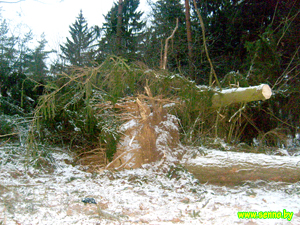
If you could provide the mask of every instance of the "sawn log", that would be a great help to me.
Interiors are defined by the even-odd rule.
[[[213,95],[212,100],[212,105],[213,107],[217,107],[229,105],[234,103],[249,102],[253,101],[266,100],[270,98],[272,94],[272,91],[268,84],[262,84],[261,85],[248,87],[242,87],[223,90],[218,92]]]
[[[253,153],[235,152],[215,150],[204,150],[205,155],[199,156],[195,158],[188,158],[184,165],[186,169],[190,172],[202,183],[206,183],[220,185],[240,185],[248,181],[259,181],[257,180],[294,183],[300,181],[300,156],[288,156],[270,155]]]

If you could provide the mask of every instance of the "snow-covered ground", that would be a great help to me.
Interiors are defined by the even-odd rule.
[[[69,154],[59,149],[55,149],[47,156],[51,166],[44,163],[44,168],[34,168],[35,162],[26,159],[26,154],[21,154],[25,150],[23,146],[4,145],[0,149],[0,224],[128,224],[296,224],[300,224],[300,183],[290,184],[284,183],[259,181],[246,183],[242,185],[233,187],[219,186],[207,184],[201,184],[188,172],[179,166],[164,164],[143,165],[143,168],[118,172],[106,171],[100,171],[94,174],[85,172],[77,166],[73,166],[69,163],[72,159]],[[237,215],[238,211],[276,211],[283,212],[284,208],[288,212],[294,212],[291,222],[286,219],[239,219]],[[88,197],[94,199],[97,204],[86,204],[81,201]],[[235,152],[235,157],[239,156]]]

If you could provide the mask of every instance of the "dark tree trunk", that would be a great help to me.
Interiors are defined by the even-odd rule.
[[[194,75],[193,64],[193,60],[192,43],[192,35],[191,30],[190,15],[190,11],[189,0],[185,0],[185,8],[186,22],[187,34],[188,48],[189,66],[189,74],[191,78],[191,79],[195,79]]]
[[[123,0],[119,0],[118,10],[118,14],[117,31],[117,54],[120,55],[121,55],[121,51],[122,47],[121,47],[122,31],[122,18],[123,4]]]

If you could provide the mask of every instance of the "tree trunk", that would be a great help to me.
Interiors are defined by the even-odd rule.
[[[123,17],[122,19],[123,4],[123,0],[119,0],[118,10],[118,14],[117,29],[117,54],[120,55],[121,55],[121,51],[122,47],[121,47],[122,31],[122,21]]]
[[[249,102],[253,101],[266,100],[270,98],[272,94],[272,91],[268,84],[262,84],[261,85],[243,88],[239,88],[227,89],[217,93],[213,95],[212,100],[212,105],[213,107],[217,107],[229,105],[234,103]]]
[[[184,165],[201,183],[206,183],[220,185],[240,185],[248,181],[255,181],[259,180],[268,181],[289,182],[294,183],[300,181],[300,170],[298,157],[271,155],[253,153],[235,152],[204,149],[205,155],[192,158],[188,158]]]
[[[193,60],[192,43],[191,25],[190,20],[190,11],[189,0],[185,0],[185,7],[186,23],[187,33],[188,49],[189,67],[189,74],[191,79],[194,80],[195,80],[193,65]]]

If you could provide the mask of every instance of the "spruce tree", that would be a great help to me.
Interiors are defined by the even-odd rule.
[[[103,25],[104,36],[101,40],[99,44],[100,49],[102,58],[108,55],[113,54],[122,56],[130,60],[138,59],[142,40],[143,36],[143,30],[145,26],[145,22],[141,20],[143,13],[137,10],[140,2],[139,0],[124,0],[122,4],[122,13],[121,32],[121,36],[118,40],[118,12],[119,6],[116,2],[114,5],[105,17],[105,21],[106,21]]]
[[[88,27],[88,24],[85,18],[84,18],[81,10],[75,22],[72,26],[69,26],[70,31],[71,39],[67,38],[67,42],[63,45],[60,46],[62,53],[62,58],[63,58],[72,65],[79,66],[81,67],[86,65],[90,65],[94,58],[95,54],[93,48],[93,43],[96,38],[96,34],[94,29]]]
[[[1,20],[0,29],[0,81],[0,92],[2,96],[7,96],[7,88],[4,84],[6,81],[8,76],[12,70],[13,65],[16,60],[16,52],[17,52],[15,48],[16,42],[16,38],[12,36],[9,36],[9,29],[6,20]]]
[[[41,40],[37,42],[40,44],[32,51],[28,54],[27,53],[26,60],[27,68],[25,73],[31,78],[39,82],[43,82],[46,78],[48,71],[45,60],[48,58],[48,54],[52,52],[50,51],[46,51],[44,50],[46,46],[47,42],[45,39],[45,35],[43,34],[42,33]]]
[[[2,19],[0,15],[0,87],[0,114],[3,113],[12,115],[17,114],[23,115],[31,111],[36,103],[38,98],[36,90],[34,90],[34,83],[29,80],[27,76],[26,71],[28,68],[27,59],[28,54],[30,54],[31,50],[29,47],[29,41],[33,38],[30,32],[24,35],[14,35],[10,33],[9,26],[6,21]]]

